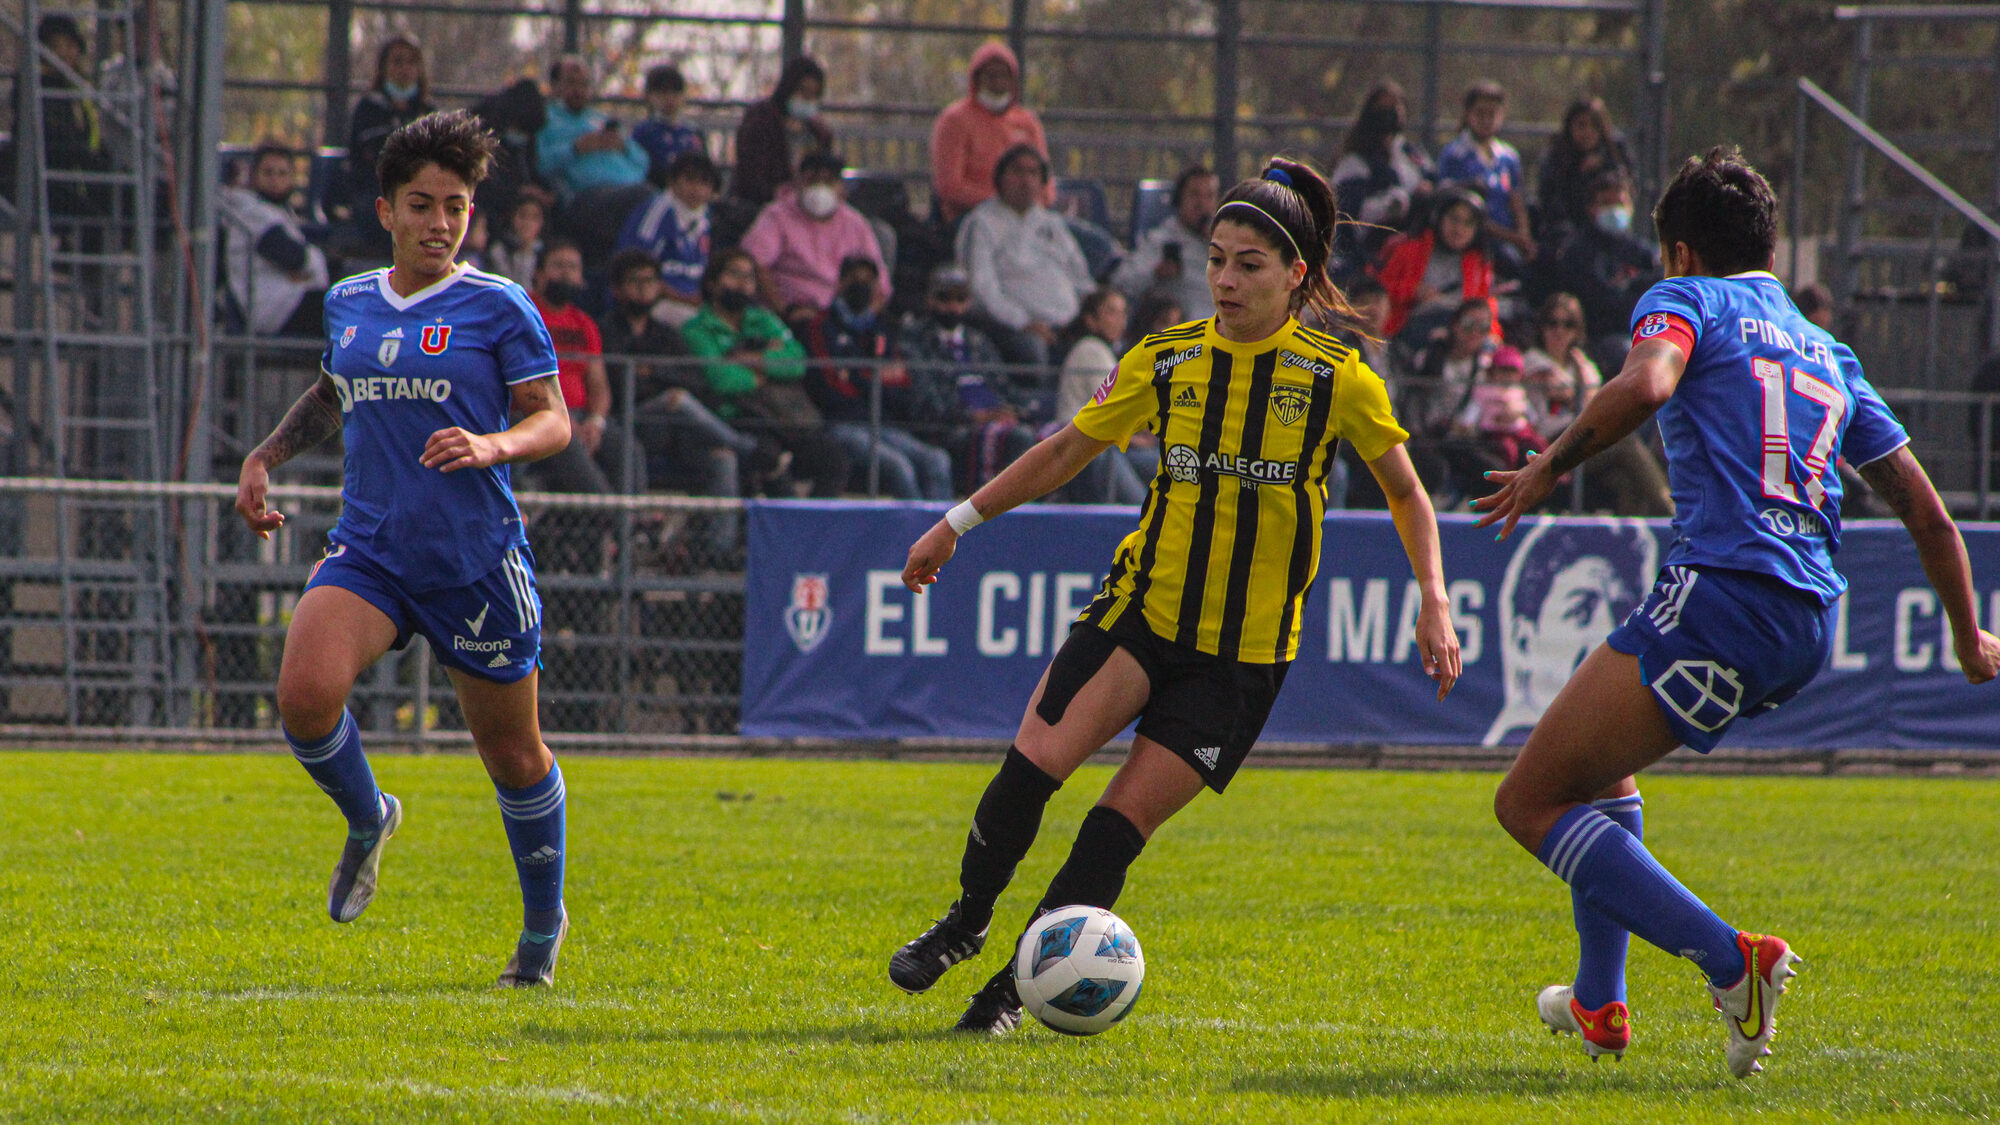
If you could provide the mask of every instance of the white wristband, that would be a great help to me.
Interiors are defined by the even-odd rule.
[[[985,520],[969,499],[951,508],[946,514],[945,519],[954,532],[961,536]]]

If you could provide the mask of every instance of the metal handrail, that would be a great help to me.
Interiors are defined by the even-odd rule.
[[[1966,199],[1891,141],[1808,78],[1800,77],[1796,84],[1797,90],[1819,106],[1857,136],[1943,200],[1969,222],[1978,227],[1996,242],[2000,244],[2000,224]],[[1993,12],[2000,16],[2000,6]]]

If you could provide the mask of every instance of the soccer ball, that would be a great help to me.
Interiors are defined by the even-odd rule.
[[[1017,988],[1025,1009],[1053,1030],[1070,1035],[1093,1035],[1108,1029],[1129,1014],[1140,993],[1145,967],[1142,951],[1130,927],[1109,910],[1086,906],[1068,906],[1051,911],[1035,921],[1021,938],[1013,961]]]

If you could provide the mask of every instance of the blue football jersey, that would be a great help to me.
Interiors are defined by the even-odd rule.
[[[328,292],[325,308],[328,341],[321,363],[339,393],[345,448],[344,507],[330,538],[337,544],[359,552],[416,591],[468,585],[500,565],[507,550],[527,543],[507,464],[444,473],[419,462],[430,435],[453,425],[480,435],[501,432],[510,426],[511,385],[557,375],[557,362],[549,333],[527,294],[515,282],[461,265],[440,282],[406,298],[394,293],[385,268],[343,279]]]
[[[1635,341],[1665,337],[1687,349],[1688,365],[1673,395],[1657,415],[1668,462],[1676,537],[1662,565],[1702,564],[1768,574],[1831,603],[1847,586],[1830,561],[1839,541],[1841,485],[1835,462],[1842,457],[1859,466],[1891,453],[1909,441],[1903,427],[1865,378],[1853,352],[1800,314],[1781,282],[1767,272],[1674,278],[1653,285],[1632,316]]]

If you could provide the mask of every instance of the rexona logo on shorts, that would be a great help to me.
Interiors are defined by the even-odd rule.
[[[489,640],[482,640],[453,634],[453,650],[462,652],[483,653],[503,653],[510,647],[510,639],[500,638]]]
[[[1280,352],[1280,361],[1282,366],[1297,368],[1308,372],[1317,378],[1332,378],[1336,370],[1327,363],[1288,350]]]
[[[1167,449],[1166,461],[1171,479],[1184,483],[1194,483],[1201,472],[1237,477],[1247,485],[1290,483],[1296,478],[1297,462],[1248,458],[1212,452],[1204,454],[1186,444],[1174,444]]]
[[[1200,357],[1203,353],[1203,345],[1197,344],[1189,348],[1163,357],[1155,361],[1154,366],[1156,377],[1163,378],[1167,377],[1174,367]]]

